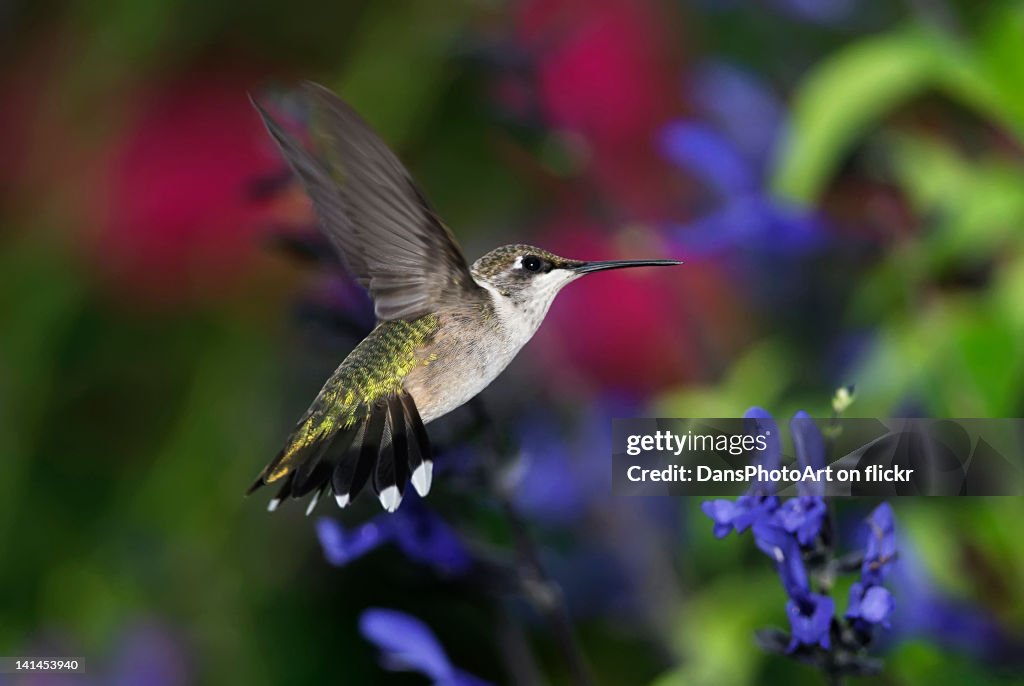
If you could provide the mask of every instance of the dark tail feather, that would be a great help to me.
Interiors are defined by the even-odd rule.
[[[371,408],[368,417],[363,426],[361,444],[358,455],[350,453],[336,465],[332,477],[332,484],[339,506],[343,507],[358,495],[372,474],[378,458],[387,416],[387,403],[383,400],[378,400]]]
[[[330,468],[322,462],[322,458],[337,434],[331,434],[327,439],[323,441],[307,459],[296,467],[293,473],[292,494],[294,498],[301,498],[316,488],[322,481],[324,469]],[[329,470],[327,475],[329,477]]]
[[[250,495],[267,483],[266,478],[270,474],[275,470],[282,460],[285,453],[283,448],[271,462],[266,465],[252,484],[247,490],[245,495]]]
[[[425,497],[430,490],[432,479],[433,457],[429,438],[412,396],[407,394],[400,394],[399,398],[405,411],[405,418],[416,445],[416,450],[409,450],[409,467],[414,488],[421,497]]]
[[[292,491],[293,497],[299,498],[330,483],[335,467],[343,460],[358,431],[358,427],[352,427],[339,430],[330,435],[313,455],[296,468]]]
[[[250,486],[245,493],[246,496],[250,495],[264,485],[263,475],[261,474]]]
[[[390,447],[381,453],[374,476],[374,487],[385,510],[393,513],[400,505],[409,474],[409,442],[402,403],[398,395],[388,397],[388,423],[390,431]]]
[[[268,511],[272,512],[275,511],[280,504],[282,502],[291,496],[291,491],[293,478],[294,474],[290,474],[285,477],[281,487],[276,495],[268,504]],[[257,484],[262,484],[262,480],[260,480]]]
[[[264,485],[278,482],[282,484],[280,491],[271,503],[270,510],[275,510],[282,501],[288,498],[300,498],[314,491],[322,492],[329,485],[335,465],[340,461],[358,431],[358,427],[335,431],[326,438],[311,444],[288,456],[288,463],[296,465],[285,476],[277,476],[271,481],[272,475],[281,470],[281,465],[287,454],[287,446],[265,467],[245,495],[249,495]]]
[[[283,462],[287,457],[289,465],[302,465],[322,449],[322,442],[311,443],[304,446],[294,453],[289,453],[289,449],[297,432],[309,418],[309,412],[298,423],[290,436],[284,448],[267,464],[253,483],[246,492],[246,496],[261,488],[261,486],[279,481],[284,475],[275,475],[281,468]],[[294,469],[288,469],[289,472],[294,473]]]

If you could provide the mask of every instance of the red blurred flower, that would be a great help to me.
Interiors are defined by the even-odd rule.
[[[531,0],[524,5],[518,19],[519,40],[527,46],[535,64],[538,94],[543,112],[553,126],[581,135],[588,145],[592,173],[596,181],[615,196],[622,206],[636,216],[652,218],[679,194],[669,186],[672,176],[652,145],[659,126],[677,113],[680,88],[674,75],[679,73],[665,26],[665,19],[647,0]]]
[[[96,179],[95,208],[99,231],[94,250],[107,275],[134,296],[171,302],[215,296],[218,290],[240,279],[262,245],[256,233],[267,228],[268,206],[253,197],[252,188],[258,180],[281,166],[246,95],[255,81],[243,73],[225,69],[215,70],[197,69],[137,94],[138,106],[127,127],[113,142],[101,177]]]

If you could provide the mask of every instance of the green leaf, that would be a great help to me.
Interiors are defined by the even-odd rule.
[[[969,60],[954,60],[944,69],[939,72],[944,87],[953,95],[998,120],[1024,142],[1024,70],[1021,59],[1024,42],[1024,2],[995,3],[983,27],[974,52]]]
[[[774,188],[780,194],[798,203],[810,204],[818,197],[845,155],[859,137],[894,107],[921,92],[931,84],[937,63],[934,39],[916,30],[904,31],[862,41],[843,50],[824,61],[806,80],[794,103],[790,136],[775,175]]]

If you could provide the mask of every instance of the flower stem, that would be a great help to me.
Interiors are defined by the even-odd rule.
[[[476,419],[480,425],[488,428],[494,452],[485,451],[484,465],[491,490],[497,500],[514,538],[517,552],[519,581],[525,598],[534,610],[547,622],[568,667],[573,683],[577,686],[592,686],[593,682],[588,664],[576,637],[562,590],[544,571],[537,546],[530,533],[528,525],[518,510],[500,475],[501,471],[496,459],[497,455],[510,455],[511,447],[481,402],[477,401],[471,403]]]

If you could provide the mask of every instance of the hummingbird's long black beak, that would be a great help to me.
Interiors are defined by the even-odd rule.
[[[599,271],[624,268],[659,266],[672,266],[682,264],[682,261],[668,260],[610,260],[606,261],[600,261],[584,262],[570,268],[578,274],[585,274]]]

